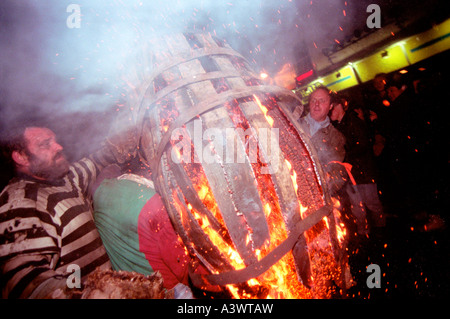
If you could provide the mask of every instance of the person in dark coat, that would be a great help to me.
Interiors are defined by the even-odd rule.
[[[419,122],[422,113],[419,109],[412,90],[402,79],[394,75],[387,85],[387,90],[390,100],[392,101],[383,123],[383,130],[381,133],[385,138],[385,150],[391,175],[392,192],[396,202],[400,203],[397,213],[402,213],[408,211],[414,210],[420,197],[420,178],[421,170],[420,155],[419,151],[421,150],[420,143],[421,135]]]
[[[349,109],[348,101],[340,95],[335,94],[332,98],[333,108],[331,114],[331,119],[333,124],[344,136],[346,140],[345,149],[345,157],[344,162],[351,164],[351,169],[352,183],[348,183],[346,191],[350,198],[352,206],[352,212],[357,219],[358,233],[364,234],[364,222],[362,219],[367,208],[370,213],[368,217],[369,224],[373,227],[383,227],[385,224],[385,218],[383,212],[383,206],[379,198],[376,180],[377,176],[376,165],[374,159],[368,130],[364,121],[358,117],[356,113]]]

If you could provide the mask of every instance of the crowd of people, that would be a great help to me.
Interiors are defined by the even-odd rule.
[[[298,121],[305,132],[309,134],[314,145],[319,152],[319,159],[327,172],[327,176],[344,176],[340,184],[330,183],[330,192],[339,199],[349,236],[349,260],[351,269],[355,269],[356,295],[365,289],[365,277],[361,271],[379,255],[385,257],[387,246],[394,247],[410,242],[409,236],[414,232],[437,236],[445,232],[448,187],[445,181],[448,174],[448,141],[445,136],[445,119],[442,115],[447,93],[440,82],[426,77],[408,78],[398,72],[393,74],[377,74],[368,90],[362,93],[363,98],[355,99],[351,94],[334,92],[325,87],[318,87],[310,95],[307,114]],[[384,267],[403,264],[401,260],[391,259]],[[396,272],[397,280],[409,280]],[[367,291],[368,296],[374,292]],[[330,168],[335,174],[329,173]],[[413,250],[420,249],[417,245]]]
[[[330,139],[320,138],[322,142],[327,141],[329,149],[344,148],[345,158],[343,162],[351,165],[351,183],[346,183],[345,188],[356,218],[360,209],[367,210],[368,223],[375,229],[386,224],[386,216],[396,218],[410,218],[422,214],[433,206],[433,200],[443,189],[439,183],[439,174],[445,174],[446,154],[445,147],[448,143],[443,135],[445,125],[440,113],[446,95],[438,85],[435,91],[430,91],[430,85],[421,79],[409,79],[397,72],[389,75],[382,73],[376,75],[371,83],[372,87],[363,94],[364,98],[356,104],[356,100],[345,94],[329,91],[330,98],[328,115],[331,121],[323,120],[326,125],[333,125],[345,138],[345,146],[338,146]],[[311,95],[308,114],[300,122],[307,121],[314,113],[317,91],[327,92],[327,88],[323,87],[315,90]],[[434,221],[439,221],[441,227],[445,217],[434,215]],[[357,208],[356,202],[362,202],[364,207]]]
[[[183,297],[192,297],[188,278],[190,258],[172,226],[162,200],[156,192],[148,176],[124,173],[120,166],[136,155],[137,142],[133,128],[110,135],[101,150],[72,164],[68,163],[54,133],[49,128],[29,123],[12,132],[7,145],[8,156],[14,164],[16,175],[0,194],[0,267],[2,298],[54,298],[56,290],[60,298],[67,287],[68,265],[79,264],[84,279],[97,268],[110,268],[149,274],[158,271],[163,274],[166,289],[179,288]],[[350,99],[320,86],[310,95],[308,113],[300,119],[298,124],[309,137],[318,154],[318,158],[324,170],[331,195],[340,198],[349,210],[349,223],[354,225],[358,237],[367,238],[386,226],[386,217],[410,212],[409,207],[419,208],[424,197],[420,187],[427,175],[422,169],[423,147],[428,147],[422,136],[423,118],[409,86],[395,76],[391,79],[382,74],[375,76],[373,83],[377,93],[369,97],[364,106],[352,105]],[[206,269],[198,267],[196,272],[207,273]]]

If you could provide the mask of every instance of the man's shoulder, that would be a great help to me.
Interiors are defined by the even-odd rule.
[[[76,184],[82,183],[82,181],[87,182],[92,179],[95,179],[99,172],[98,166],[98,161],[91,156],[87,156],[89,157],[84,157],[74,162],[70,166],[69,173],[68,175],[69,179],[74,180]]]
[[[37,191],[38,185],[33,182],[18,178],[13,178],[0,194],[0,214],[14,208],[29,207],[36,207],[36,201],[30,195],[33,191]]]
[[[309,124],[306,119],[305,117],[302,117],[298,119],[297,122],[299,125],[301,129],[305,130],[309,130]]]
[[[325,128],[321,130],[324,134],[324,135],[333,145],[338,146],[343,146],[345,143],[345,135],[335,127],[331,124]]]
[[[18,202],[28,200],[37,201],[39,197],[46,197],[51,194],[67,191],[67,186],[71,184],[70,179],[73,178],[70,172],[66,176],[54,182],[37,180],[31,177],[14,177],[2,191],[0,194],[1,199],[0,204],[1,207],[6,201],[10,202],[13,201]]]
[[[5,187],[0,194],[9,193],[14,193],[21,190],[25,189],[28,184],[30,184],[30,182],[24,179],[16,177],[15,177],[9,181],[9,182]]]
[[[306,117],[304,116],[302,117],[297,120],[298,122],[299,123],[303,125],[307,124]]]
[[[341,136],[343,137],[344,136],[342,132],[338,129],[331,123],[325,127],[321,128],[318,132],[320,132],[325,135],[341,137]]]

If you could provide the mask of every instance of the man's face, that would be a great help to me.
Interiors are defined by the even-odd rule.
[[[345,113],[342,104],[338,103],[340,104],[334,104],[333,108],[330,115],[330,119],[333,121],[341,120],[340,119],[342,114],[343,115]]]
[[[309,105],[310,107],[310,114],[313,119],[318,122],[325,120],[331,108],[330,100],[331,100],[329,95],[325,90],[319,89],[311,94],[311,97]]]
[[[52,181],[56,180],[64,176],[69,171],[69,164],[65,156],[62,151],[63,147],[57,143],[55,135],[52,131],[46,128],[31,127],[26,129],[24,135],[27,145],[26,153],[28,158],[28,170],[31,175],[37,178]]]
[[[386,83],[386,79],[384,77],[380,76],[375,78],[374,77],[373,84],[376,90],[380,92],[384,90],[385,88]]]
[[[388,97],[393,101],[402,93],[402,90],[401,90],[394,86],[389,86],[387,90]]]

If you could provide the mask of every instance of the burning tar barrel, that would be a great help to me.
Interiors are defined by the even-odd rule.
[[[192,257],[203,265],[211,274],[203,276],[192,274],[192,280],[199,288],[215,285],[239,298],[264,297],[281,298],[326,297],[327,282],[341,280],[343,245],[339,238],[339,221],[333,209],[322,171],[313,148],[295,121],[293,114],[295,108],[302,110],[301,102],[291,91],[278,87],[265,85],[252,70],[246,59],[224,42],[208,34],[191,34],[184,33],[153,38],[142,52],[139,69],[135,70],[127,103],[133,107],[141,132],[140,151],[142,156],[152,168],[152,178],[163,199],[174,227]]]

